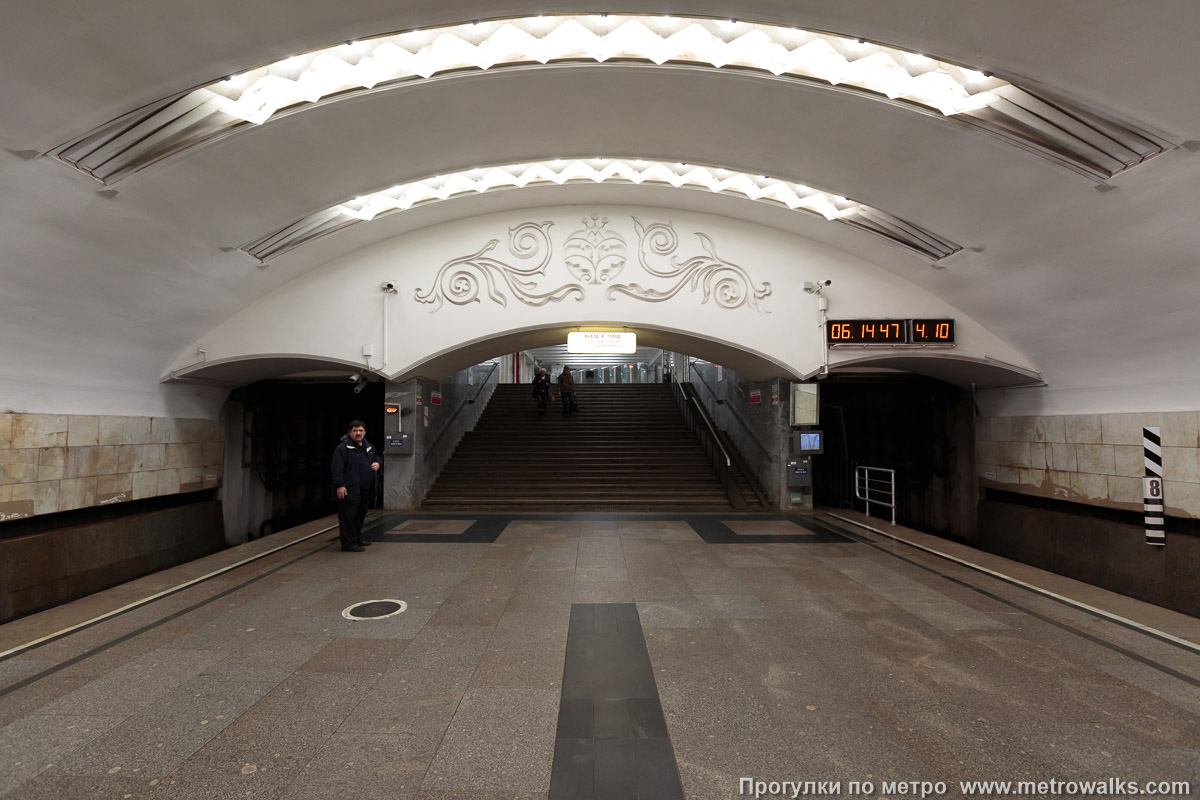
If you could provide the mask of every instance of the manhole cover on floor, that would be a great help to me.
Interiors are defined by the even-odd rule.
[[[350,606],[343,610],[342,615],[345,619],[355,620],[378,619],[389,617],[402,613],[407,609],[407,604],[403,601],[387,599],[361,602]]]

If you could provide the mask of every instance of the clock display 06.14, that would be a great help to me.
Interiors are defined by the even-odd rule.
[[[830,346],[848,345],[955,345],[955,327],[953,319],[857,319],[853,320],[828,320],[826,327],[826,341]]]

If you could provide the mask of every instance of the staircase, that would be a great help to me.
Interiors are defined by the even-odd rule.
[[[545,512],[568,510],[730,510],[730,503],[698,440],[686,428],[668,384],[577,384],[580,412],[563,418],[560,404],[552,399],[544,418],[539,421],[529,385],[498,385],[475,429],[464,436],[423,503],[423,509],[463,508]]]

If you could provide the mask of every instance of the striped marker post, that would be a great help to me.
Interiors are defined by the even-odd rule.
[[[1161,441],[1159,427],[1143,427],[1145,471],[1144,486],[1144,515],[1147,545],[1165,546],[1165,530],[1163,484]]]

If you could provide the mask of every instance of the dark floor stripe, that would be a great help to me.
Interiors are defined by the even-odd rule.
[[[549,796],[550,800],[596,800],[600,798],[654,798],[658,800],[682,800],[683,793],[636,605],[624,604],[575,604],[571,606],[562,690]]]
[[[494,543],[513,518],[502,516],[485,516],[477,517],[471,526],[461,534],[440,534],[397,532],[392,529],[404,522],[416,518],[409,515],[392,515],[369,531],[364,531],[370,540],[389,543]]]

